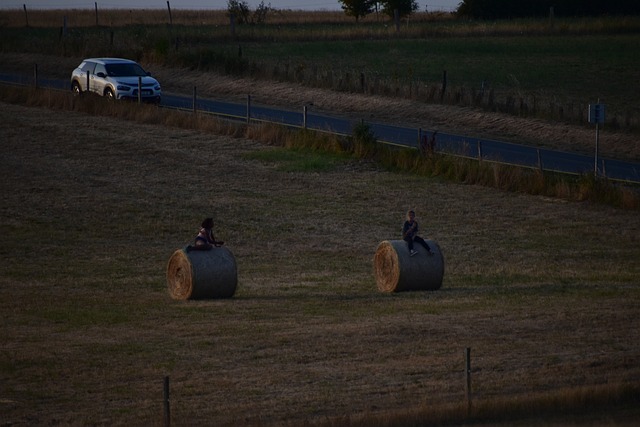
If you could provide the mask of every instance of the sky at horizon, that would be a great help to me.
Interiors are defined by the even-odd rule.
[[[96,3],[99,9],[152,9],[167,8],[167,0],[109,0],[103,1],[95,0],[0,0],[0,9],[23,9],[24,5],[28,9],[71,9],[94,8]],[[264,0],[264,4],[276,9],[313,10],[341,10],[341,3],[337,0]],[[227,0],[170,0],[169,4],[172,9],[226,9]],[[438,11],[454,11],[462,0],[418,0],[419,10]],[[254,10],[262,0],[243,0]]]

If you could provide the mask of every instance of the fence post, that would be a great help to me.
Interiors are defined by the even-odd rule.
[[[538,167],[541,173],[543,171],[543,167],[542,162],[540,149],[538,147],[537,151],[537,155]]]
[[[480,140],[477,141],[478,161],[482,162],[482,144]]]
[[[141,104],[142,102],[142,78],[140,75],[138,78],[138,103]]]
[[[96,27],[100,26],[99,25],[98,16],[98,9],[97,2],[94,2],[95,6],[95,17]]]
[[[465,348],[464,357],[465,355],[465,391],[467,406],[467,413],[469,413],[471,406],[471,348]]]
[[[192,102],[193,112],[195,115],[197,112],[197,88],[195,85],[193,88],[193,98]]]
[[[251,112],[251,94],[247,95],[246,117],[246,121],[247,125],[250,124]]]
[[[168,12],[169,16],[169,24],[171,27],[172,23],[172,19],[170,3],[171,2],[167,1]]]
[[[35,64],[34,65],[34,85],[35,89],[38,89],[38,67],[37,63]]]
[[[169,376],[165,376],[163,383],[163,400],[164,414],[163,421],[164,419],[163,425],[166,427],[170,427],[170,399]]]
[[[303,129],[307,130],[307,105],[304,105],[303,108]]]
[[[445,94],[447,86],[447,72],[445,69],[443,72],[443,77],[441,95],[441,102],[443,101]]]
[[[29,27],[28,16],[26,5],[27,4],[23,4],[23,6],[25,17],[26,26],[27,28]]]

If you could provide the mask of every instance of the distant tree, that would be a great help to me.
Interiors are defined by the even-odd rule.
[[[246,1],[238,0],[228,0],[227,5],[227,16],[234,16],[236,20],[236,23],[241,24],[248,23],[250,15],[250,9],[248,4]]]
[[[383,13],[394,19],[395,14],[395,10],[397,10],[400,18],[410,15],[420,9],[416,0],[387,0],[385,1],[381,1]]]
[[[228,0],[227,5],[227,16],[234,16],[237,24],[244,24],[248,23],[253,24],[260,24],[265,22],[268,13],[273,10],[270,3],[266,6],[262,0],[260,3],[252,14],[248,4],[246,1],[238,0]]]
[[[347,16],[353,16],[358,23],[360,17],[364,17],[374,11],[374,6],[377,1],[371,0],[339,0],[342,5],[342,8]]]
[[[271,8],[271,3],[270,3],[266,6],[264,5],[264,1],[261,1],[254,12],[253,17],[253,22],[257,24],[260,24],[266,22],[267,14],[274,9]]]

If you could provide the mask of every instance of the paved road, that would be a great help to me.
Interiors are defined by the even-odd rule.
[[[500,141],[443,133],[438,132],[435,138],[435,151],[473,158],[499,162],[557,172],[576,174],[592,174],[594,170],[594,157]],[[337,117],[312,113],[313,106],[307,110],[306,121],[303,107],[295,111],[248,103],[237,103],[197,98],[196,109],[227,118],[246,121],[248,109],[251,121],[263,121],[274,122],[293,127],[301,127],[351,136],[354,126],[359,122]],[[431,139],[433,133],[426,125],[424,129],[402,127],[380,123],[366,122],[378,141],[406,147],[418,147],[422,138]],[[598,173],[613,180],[640,183],[640,163],[598,158]],[[193,96],[164,93],[161,106],[166,107],[193,110]],[[69,89],[69,81],[38,77],[38,86],[64,90]],[[0,73],[0,81],[17,84],[33,85],[34,76],[22,76]]]

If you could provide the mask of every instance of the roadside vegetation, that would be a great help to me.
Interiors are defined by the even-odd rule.
[[[105,115],[141,123],[149,123],[210,132],[216,135],[227,135],[250,138],[271,145],[347,156],[373,161],[389,170],[436,178],[449,182],[479,185],[512,192],[519,192],[581,202],[587,201],[625,209],[640,210],[640,192],[637,186],[620,184],[603,179],[597,179],[592,175],[575,176],[562,174],[544,173],[538,170],[511,166],[493,162],[482,162],[435,153],[421,152],[414,149],[405,149],[378,143],[366,124],[360,124],[354,128],[352,136],[344,137],[305,130],[290,130],[278,125],[244,125],[186,112],[169,111],[147,106],[143,108],[134,104],[109,104],[104,100],[91,97],[74,98],[71,93],[63,94],[46,90],[35,91],[30,88],[0,87],[0,98],[6,102],[71,111],[78,111],[98,116]]]

